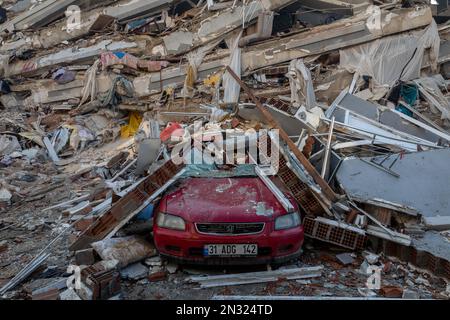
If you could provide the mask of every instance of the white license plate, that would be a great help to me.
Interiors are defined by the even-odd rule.
[[[212,245],[206,245],[204,248],[204,256],[221,256],[225,257],[236,256],[258,256],[258,246],[255,244],[223,244],[225,245],[217,244]]]

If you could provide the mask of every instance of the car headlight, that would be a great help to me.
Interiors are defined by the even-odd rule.
[[[181,217],[163,213],[159,213],[156,222],[158,227],[175,230],[184,231],[186,227],[185,222]]]
[[[297,227],[301,225],[301,221],[299,213],[295,212],[295,213],[288,214],[277,218],[275,222],[275,230],[282,230],[289,229]]]

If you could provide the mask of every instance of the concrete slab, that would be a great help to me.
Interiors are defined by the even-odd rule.
[[[418,213],[425,217],[450,216],[450,189],[448,185],[450,178],[450,168],[447,163],[450,156],[450,149],[443,149],[399,155],[392,155],[383,163],[383,167],[388,168],[400,176],[397,177],[368,163],[373,159],[379,163],[386,157],[366,158],[362,159],[350,158],[344,160],[337,174],[337,179],[349,196],[358,201],[398,210],[410,214]]]

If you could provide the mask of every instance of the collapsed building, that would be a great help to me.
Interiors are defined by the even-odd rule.
[[[252,158],[244,147],[243,161],[256,167],[255,175],[275,165],[278,170],[268,174],[269,180],[276,177],[293,196],[304,213],[303,223],[306,236],[320,243],[357,252],[369,249],[376,253],[393,257],[445,279],[450,279],[450,208],[450,171],[447,166],[450,138],[450,109],[448,89],[450,76],[449,25],[433,16],[445,10],[422,1],[315,0],[193,1],[174,0],[128,1],[103,0],[94,2],[81,0],[28,2],[21,1],[3,1],[4,17],[0,29],[2,44],[0,48],[1,70],[0,169],[0,231],[8,232],[15,228],[36,229],[30,221],[15,217],[19,207],[42,203],[37,209],[45,220],[50,213],[62,216],[50,223],[53,237],[13,275],[5,278],[0,294],[5,295],[24,282],[50,258],[55,247],[68,237],[67,250],[79,260],[95,251],[104,253],[105,242],[120,240],[123,229],[136,227],[142,214],[159,200],[162,194],[197,167],[191,162],[173,163],[173,151],[191,147],[192,136],[200,135],[200,142],[192,147],[200,153],[208,152],[218,162],[236,148],[234,137],[256,141],[259,148],[273,141],[269,154],[279,152],[278,163]],[[88,289],[78,294],[91,299],[113,296],[118,290],[117,264],[112,266],[91,257],[81,273]],[[125,245],[140,248],[141,259],[155,253],[150,244],[128,239]],[[15,254],[7,240],[3,245],[5,254]],[[234,138],[218,143],[225,134]],[[317,277],[318,269],[306,271]],[[279,196],[279,190],[271,184],[272,191]],[[110,292],[101,291],[106,282]],[[189,152],[181,156],[186,160],[191,156]],[[159,270],[152,277],[162,276]]]

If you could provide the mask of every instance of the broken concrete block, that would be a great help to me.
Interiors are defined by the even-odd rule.
[[[384,264],[383,264],[382,268],[383,266],[383,273],[388,274],[391,272],[392,268],[392,262],[389,261],[387,262]]]
[[[192,48],[194,39],[194,34],[190,32],[178,31],[179,32],[174,32],[163,38],[164,44],[168,54],[176,54],[188,51]]]
[[[75,230],[82,232],[83,232],[89,228],[94,222],[97,219],[93,217],[87,217],[85,218],[80,220],[75,223],[74,226]]]
[[[414,282],[419,285],[430,286],[432,285],[429,282],[429,281],[422,277],[418,277]]]
[[[166,265],[166,269],[170,274],[174,274],[176,273],[178,269],[178,265],[173,263],[169,263]]]
[[[161,141],[158,137],[158,139],[146,139],[142,141],[138,144],[139,150],[137,161],[135,174],[140,175],[144,174],[148,170],[150,166],[157,158],[160,152],[161,146]]]
[[[247,23],[257,17],[259,13],[263,11],[264,9],[262,5],[259,1],[254,1],[246,5],[236,7],[234,10],[229,10],[225,11],[218,15],[210,17],[210,18],[203,21],[200,27],[197,32],[197,36],[204,42],[208,41],[209,39],[214,38],[218,35],[224,34],[231,30],[235,29],[243,23]],[[250,15],[244,14],[244,12],[251,12],[254,14]]]
[[[142,264],[141,263],[137,263],[129,266],[121,270],[120,273],[121,278],[127,280],[131,280],[136,281],[142,279],[146,277],[148,273],[148,268]]]
[[[22,149],[21,145],[20,145],[18,140],[17,137],[10,135],[0,135],[0,157],[8,155],[16,151],[21,151]]]
[[[419,152],[409,153],[395,163],[395,156],[382,165],[401,177],[397,178],[389,174],[380,174],[380,169],[367,163],[372,161],[380,163],[379,157],[359,159],[345,159],[337,173],[337,179],[347,194],[361,202],[379,205],[381,207],[394,208],[398,211],[413,215],[420,214],[424,217],[448,216],[450,201],[450,189],[446,187],[450,178],[447,161],[450,154],[450,149],[446,148]],[[380,179],[378,184],[366,183],[374,179]],[[428,170],[422,170],[426,166]],[[433,166],[428,165],[433,162]],[[437,187],[440,191],[436,192]]]
[[[92,210],[92,208],[89,201],[83,201],[75,206],[64,211],[64,213],[66,213],[70,215],[81,215],[83,216],[89,214]]]
[[[7,249],[8,251],[8,245],[6,240],[2,240],[4,241],[0,241],[0,253],[5,252]]]

